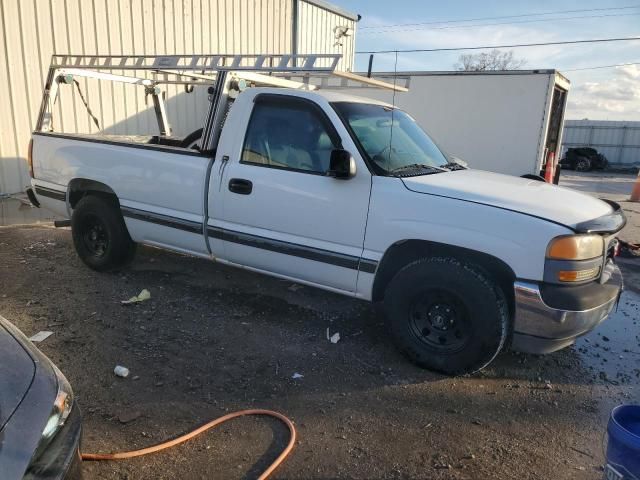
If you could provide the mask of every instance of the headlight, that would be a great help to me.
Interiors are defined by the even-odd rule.
[[[41,438],[33,458],[37,458],[46,448],[64,424],[68,417],[73,406],[73,393],[70,384],[56,366],[52,364],[52,367],[56,376],[58,387],[57,394],[47,422],[43,430]]]
[[[586,260],[602,256],[604,252],[604,241],[602,237],[598,235],[573,235],[558,237],[552,240],[549,245],[547,251],[547,258],[565,260]]]
[[[556,283],[581,283],[595,279],[600,275],[603,262],[604,250],[604,238],[598,235],[570,235],[555,238],[549,244],[547,250],[544,279],[549,282]]]

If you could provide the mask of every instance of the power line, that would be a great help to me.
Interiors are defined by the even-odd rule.
[[[372,35],[384,33],[403,32],[411,31],[430,30],[458,29],[469,28],[475,28],[488,26],[507,25],[532,23],[564,21],[569,20],[597,18],[632,16],[640,15],[640,11],[635,13],[611,14],[579,16],[526,20],[478,24],[466,25],[455,25],[436,27],[423,26],[412,28],[403,28],[402,30],[392,29],[387,29],[376,31],[367,31],[359,33],[362,35]]]
[[[479,46],[465,47],[438,48],[430,49],[396,49],[388,50],[366,51],[357,51],[356,54],[366,54],[399,53],[413,53],[428,52],[451,51],[472,50],[527,47],[557,45],[580,44],[628,41],[635,41],[640,40],[640,37],[623,37],[621,38],[591,39],[581,40],[536,43],[522,44],[500,45]]]
[[[635,65],[640,65],[640,62],[632,62],[628,63],[624,63],[608,65],[598,66],[586,67],[567,69],[557,69],[563,72],[577,71],[586,70],[600,69],[618,67],[622,66]]]
[[[538,16],[569,13],[577,13],[601,11],[623,10],[628,9],[640,8],[640,5],[629,5],[631,6],[584,9],[567,10],[547,12],[522,14],[505,16],[483,17],[468,19],[437,21],[413,23],[392,24],[373,26],[364,26],[359,28],[360,30],[367,29],[373,29],[412,26],[427,25],[470,22],[474,21],[493,20],[515,18],[519,18],[531,16]]]

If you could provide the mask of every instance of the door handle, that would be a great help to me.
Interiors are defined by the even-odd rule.
[[[247,195],[251,194],[252,190],[252,182],[246,179],[232,178],[229,182],[228,187],[230,191],[238,194]]]

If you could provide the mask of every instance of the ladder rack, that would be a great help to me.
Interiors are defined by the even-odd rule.
[[[243,79],[258,86],[268,86],[314,90],[321,88],[335,88],[374,87],[403,92],[409,91],[395,82],[390,83],[335,69],[342,58],[342,54],[242,54],[238,55],[214,54],[171,55],[85,55],[53,54],[36,127],[39,132],[52,130],[52,115],[60,84],[78,84],[74,77],[82,77],[144,86],[145,94],[152,97],[160,130],[163,135],[171,133],[164,106],[163,95],[159,84],[182,84],[186,89],[198,85],[215,85],[224,90],[224,80],[228,75],[233,79]]]
[[[53,54],[51,68],[67,68],[101,70],[164,70],[209,72],[214,71],[241,71],[246,70],[260,72],[333,72],[342,57],[342,54],[295,54],[222,55],[214,54],[184,55],[118,55],[114,56],[98,55],[59,55]]]
[[[178,84],[209,84],[215,81],[215,75],[220,72],[236,72],[240,75],[253,76],[260,84],[314,90],[318,88],[335,88],[374,87],[404,92],[409,90],[397,83],[385,82],[355,74],[336,70],[338,63],[342,58],[342,54],[232,54],[156,55],[81,55],[57,54],[52,56],[51,70],[70,73],[80,76],[131,83]],[[136,71],[132,80],[123,80],[127,75],[113,75],[108,71],[132,71]],[[301,78],[302,82],[295,85],[291,78]]]

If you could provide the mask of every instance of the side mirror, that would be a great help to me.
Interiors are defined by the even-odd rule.
[[[349,179],[355,176],[356,172],[356,166],[355,161],[348,151],[341,149],[334,149],[331,153],[329,170],[327,172],[327,176],[333,177],[337,179]]]

